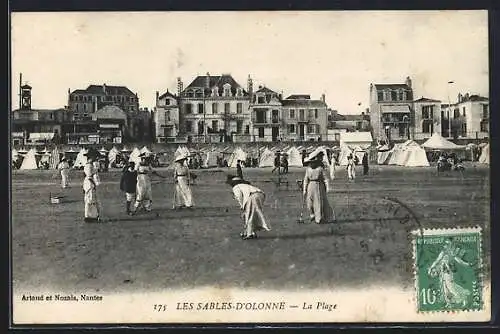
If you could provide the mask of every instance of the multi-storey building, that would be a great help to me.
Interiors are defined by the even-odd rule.
[[[442,101],[424,97],[422,97],[414,101],[414,139],[418,140],[427,139],[431,137],[433,133],[442,134],[441,102]]]
[[[259,86],[259,89],[253,94],[250,106],[251,120],[251,127],[252,141],[278,141],[283,137],[284,121],[282,114],[282,110],[281,95],[268,88],[263,86]]]
[[[414,112],[413,107],[413,92],[411,79],[407,77],[405,83],[391,84],[370,84],[370,120],[374,138],[378,140],[401,140],[410,139],[413,131]]]
[[[182,80],[178,79],[179,102],[180,114],[179,120],[180,124],[180,133],[187,137],[188,141],[221,141],[230,138],[235,139],[249,137],[250,133],[250,118],[249,105],[251,92],[247,91],[239,84],[235,80],[230,74],[225,74],[213,76],[208,73],[204,76],[197,76],[184,90]],[[251,90],[251,80],[249,77],[249,90]]]
[[[156,94],[156,106],[153,113],[153,122],[155,141],[158,143],[175,142],[179,132],[179,108],[177,96],[176,96],[168,91],[160,96],[158,91]]]
[[[459,94],[456,103],[448,104],[443,104],[441,108],[442,128],[443,136],[453,138],[481,139],[489,137],[489,98],[475,94],[471,95],[468,93],[464,95]],[[451,132],[447,130],[451,128]]]
[[[292,95],[281,101],[283,110],[283,122],[284,126],[283,137],[284,140],[294,141],[327,140],[328,114],[327,107],[324,94],[320,100],[312,100],[309,95]]]

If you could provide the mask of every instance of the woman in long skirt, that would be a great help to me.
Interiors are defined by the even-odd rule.
[[[84,203],[84,222],[94,222],[99,221],[99,205],[97,195],[97,187],[94,180],[94,175],[93,168],[91,164],[86,164],[84,167],[84,171],[85,177],[83,181]]]
[[[193,203],[192,193],[189,182],[190,176],[189,170],[186,164],[187,156],[181,155],[175,159],[174,175],[175,191],[174,206],[177,210],[183,207],[192,208],[194,204]]]
[[[317,153],[313,152],[306,160],[307,167],[303,182],[303,198],[305,199],[307,207],[310,213],[310,217],[311,221],[319,224],[322,223],[327,223],[335,220],[335,215],[334,211],[328,202],[327,193],[329,189],[328,176],[327,176],[322,163],[323,159],[323,154],[320,152]]]
[[[163,178],[165,177],[160,175],[155,171],[153,170],[150,163],[147,158],[144,152],[141,156],[141,161],[137,169],[137,177],[136,194],[135,203],[133,209],[129,213],[129,215],[134,215],[141,206],[143,207],[146,212],[151,212],[152,208],[152,202],[153,198],[152,194],[151,179],[150,175],[154,174]]]
[[[69,173],[70,167],[68,162],[66,158],[64,157],[63,157],[58,165],[58,170],[60,171],[61,177],[61,187],[64,189],[68,187],[69,181]]]
[[[348,157],[347,165],[348,179],[349,180],[354,180],[356,177],[355,163],[353,157],[351,153]]]
[[[247,181],[235,176],[228,176],[226,183],[232,187],[233,194],[235,199],[238,203],[242,212],[242,218],[244,222],[244,230],[239,236],[244,240],[257,238],[256,232],[263,231],[270,231],[271,229],[267,222],[262,209],[265,198],[265,193],[260,189],[252,185]]]

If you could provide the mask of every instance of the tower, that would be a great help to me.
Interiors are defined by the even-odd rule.
[[[31,91],[32,87],[26,84],[20,87],[21,89],[21,109],[26,110],[30,110],[31,108]]]

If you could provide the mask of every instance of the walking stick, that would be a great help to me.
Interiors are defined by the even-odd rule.
[[[305,198],[303,192],[302,195],[302,199],[300,215],[299,220],[298,218],[297,223],[304,223],[303,214],[305,203]]]

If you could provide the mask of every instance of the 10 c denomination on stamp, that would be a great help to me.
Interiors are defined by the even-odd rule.
[[[463,311],[477,311],[483,309],[483,296],[482,257],[482,234],[480,228],[454,228],[450,229],[428,229],[421,232],[413,231],[413,252],[414,258],[416,297],[418,312]]]

